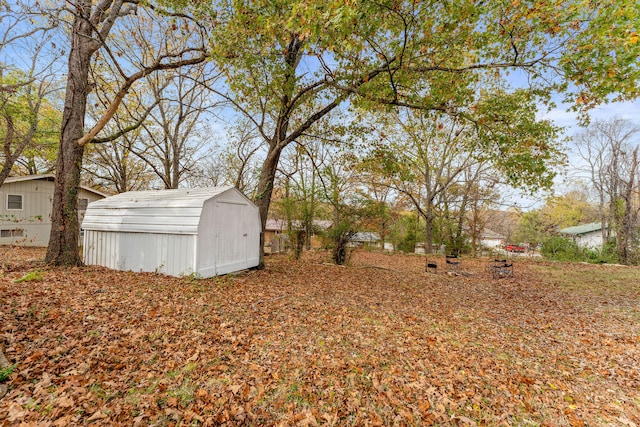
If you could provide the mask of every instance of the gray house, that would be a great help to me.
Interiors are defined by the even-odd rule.
[[[381,248],[381,239],[379,234],[375,232],[356,232],[349,240],[348,246],[353,247],[360,247]]]
[[[50,235],[52,205],[54,189],[54,177],[51,173],[46,175],[37,175],[13,177],[8,177],[0,188],[0,245],[43,246],[47,246]],[[81,222],[89,203],[107,197],[102,193],[87,187],[81,186],[79,193],[79,218]]]

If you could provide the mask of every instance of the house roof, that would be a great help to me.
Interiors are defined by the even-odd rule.
[[[40,175],[33,175],[17,176],[9,177],[5,179],[4,184],[20,182],[29,181],[42,180],[54,182],[55,178],[55,174],[42,174]],[[108,195],[92,188],[82,185],[79,187],[89,192],[93,193],[102,197],[108,197]]]
[[[374,232],[356,232],[350,239],[350,241],[355,242],[376,242],[380,241],[380,236],[378,233]]]
[[[481,236],[481,238],[486,239],[504,239],[507,237],[490,229],[486,228],[482,231]]]
[[[266,222],[265,227],[265,231],[281,231],[285,230],[287,226],[286,221],[279,219],[267,219]]]
[[[206,201],[230,191],[235,191],[251,203],[241,192],[231,186],[193,189],[155,190],[147,191],[132,191],[119,194],[94,202],[89,205],[81,227],[90,230],[180,234],[197,234],[202,210]]]
[[[281,219],[267,219],[265,226],[265,231],[279,231],[281,232],[287,230],[288,225],[286,220]],[[313,227],[317,229],[325,230],[332,226],[332,221],[322,220],[312,220]],[[302,228],[302,222],[298,220],[291,221],[294,228]]]
[[[573,235],[581,235],[592,232],[598,231],[602,229],[602,224],[599,222],[595,223],[592,223],[576,226],[565,228],[558,231],[561,233]]]

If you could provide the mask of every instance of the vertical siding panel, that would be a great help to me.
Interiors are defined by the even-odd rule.
[[[107,267],[112,268],[107,257],[110,256],[108,245],[108,237],[107,233],[98,230],[97,235],[99,238],[97,244],[99,246],[100,254],[98,258],[100,264]]]
[[[177,235],[178,241],[177,248],[178,246],[178,252],[177,256],[174,255],[178,269],[180,274],[189,274],[189,266],[187,262],[187,257],[185,239],[185,235]]]
[[[105,244],[105,255],[107,258],[106,260],[110,268],[118,268],[119,248],[117,247],[118,239],[113,233],[109,232],[104,232]]]
[[[192,270],[191,272],[189,261],[189,255],[187,247],[187,243],[188,237],[184,235],[179,235],[180,241],[179,249],[180,259],[180,269],[182,274],[191,274]]]
[[[100,249],[101,253],[100,260],[101,265],[108,266],[106,267],[112,268],[108,258],[110,253],[111,249],[108,245],[109,245],[108,237],[107,233],[103,232],[99,232],[101,237],[99,241]]]
[[[121,256],[119,247],[120,237],[114,233],[110,232],[104,232],[105,238],[105,244],[107,249],[106,254],[108,263],[111,267],[109,268],[118,268],[119,258]]]
[[[100,249],[99,263],[104,266],[112,268],[107,257],[110,249],[107,245],[108,245],[108,238],[105,232],[97,231],[99,239],[97,243]]]
[[[167,249],[166,256],[167,262],[171,265],[171,269],[169,270],[169,274],[176,275],[180,273],[180,266],[182,254],[180,254],[180,244],[181,244],[179,235],[171,235],[167,237]]]
[[[105,239],[104,232],[98,231],[96,233],[96,250],[100,252],[96,256],[96,262],[100,265],[104,266],[109,267],[104,257],[105,252]]]

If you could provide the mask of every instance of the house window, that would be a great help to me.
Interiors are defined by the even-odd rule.
[[[23,208],[23,195],[9,194],[7,196],[7,210],[22,210]]]
[[[78,200],[78,210],[86,210],[88,205],[88,199],[84,198]]]
[[[23,229],[2,229],[4,230],[0,230],[0,237],[21,237],[25,234]]]

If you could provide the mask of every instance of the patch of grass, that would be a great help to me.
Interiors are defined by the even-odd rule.
[[[10,376],[14,371],[17,366],[17,362],[16,364],[10,365],[4,368],[0,369],[0,383],[2,383],[8,380]]]
[[[592,291],[595,288],[603,288],[626,291],[631,287],[637,286],[637,269],[630,267],[595,267],[579,264],[561,265],[535,265],[532,267],[539,271],[541,279],[547,278],[559,286],[574,289],[584,289]]]
[[[96,382],[92,384],[89,388],[89,390],[100,398],[106,401],[106,402],[110,401],[118,396],[118,392],[108,389],[103,388],[101,384]]]
[[[129,389],[125,398],[125,402],[132,405],[136,405],[140,403],[140,396],[141,390],[136,388],[131,388],[133,389]]]
[[[169,391],[168,396],[177,398],[182,406],[186,406],[195,400],[195,387],[190,384],[184,384],[178,388]]]
[[[30,282],[35,281],[42,281],[43,277],[42,276],[42,272],[38,269],[36,269],[24,275],[20,278],[14,280],[14,283]]]
[[[198,366],[197,363],[194,363],[192,362],[185,365],[182,370],[185,374],[189,374],[196,370]]]
[[[219,287],[229,287],[233,285],[234,283],[234,276],[232,275],[227,275],[223,276],[219,276],[215,278],[215,284]]]
[[[37,400],[32,399],[34,398],[29,398],[29,400],[24,404],[24,408],[28,410],[32,410],[39,411],[41,407]]]

